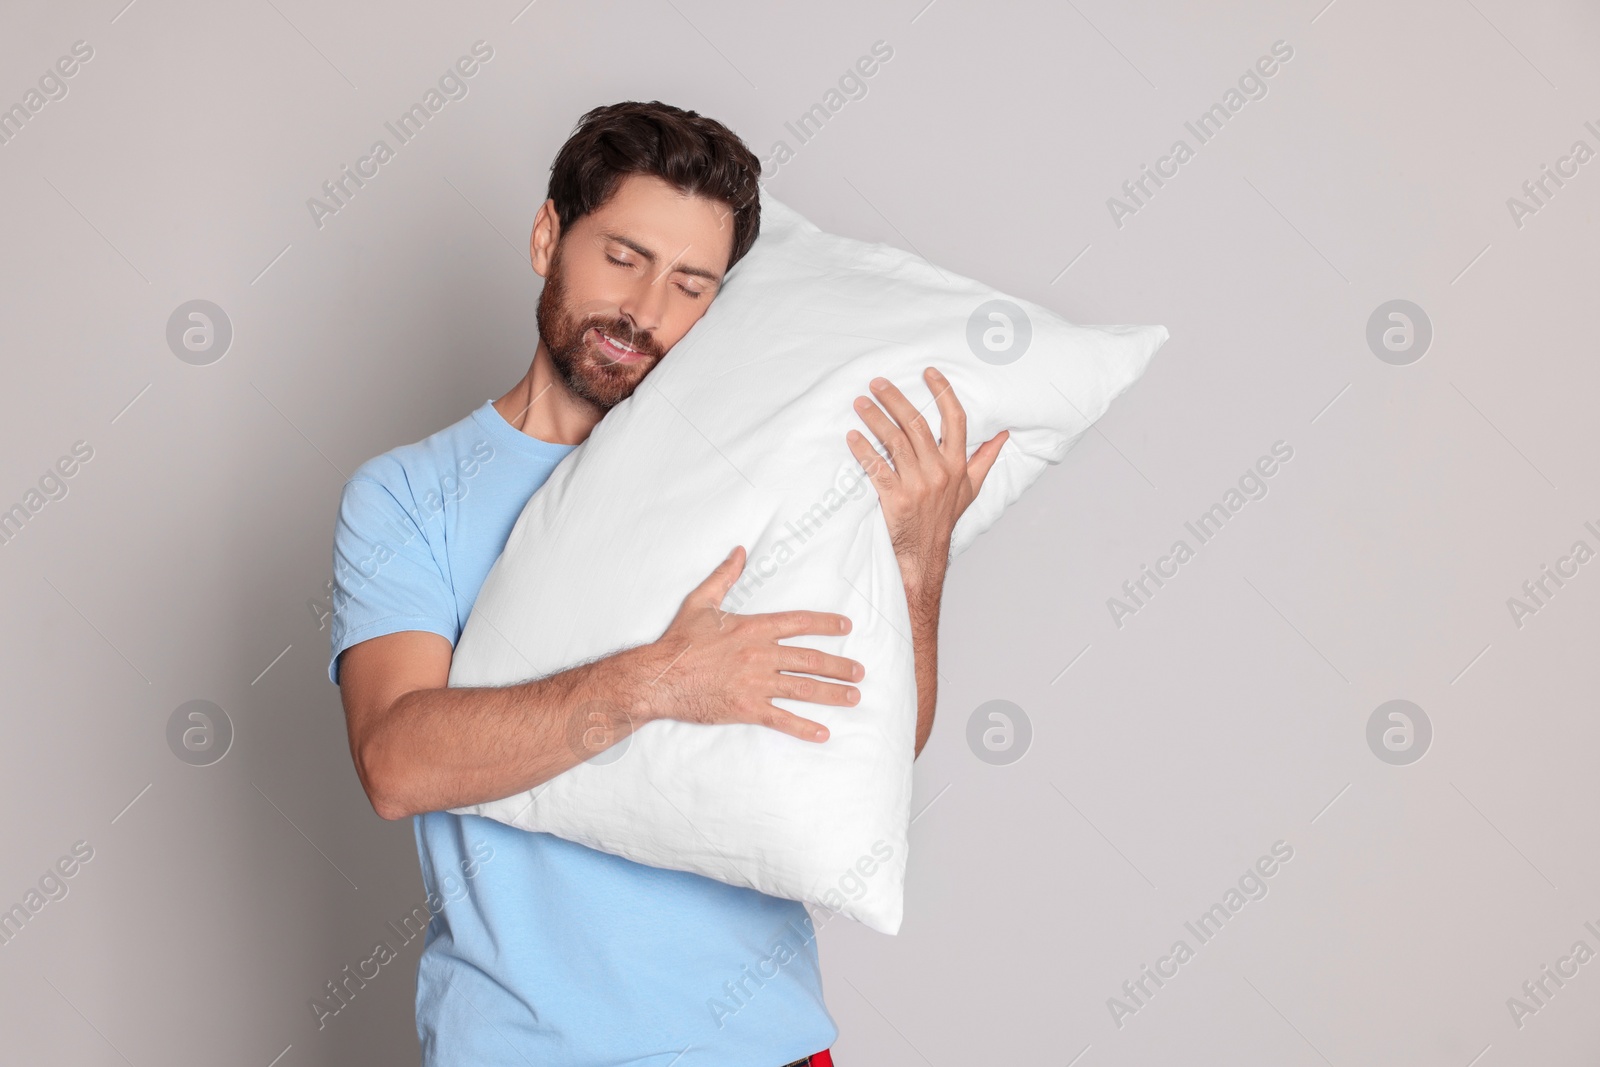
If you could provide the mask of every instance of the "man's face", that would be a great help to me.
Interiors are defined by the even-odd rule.
[[[654,176],[627,175],[609,201],[562,232],[554,247],[541,247],[539,223],[534,229],[533,264],[546,278],[536,314],[540,336],[566,386],[575,395],[606,411],[633,393],[642,379],[702,315],[719,289],[732,245],[732,220],[726,203],[685,195]]]

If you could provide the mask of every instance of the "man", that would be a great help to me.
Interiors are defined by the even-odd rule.
[[[730,1067],[823,1063],[837,1030],[824,1005],[814,942],[765,981],[732,1018],[717,1018],[707,1006],[787,928],[810,923],[802,905],[684,872],[651,868],[554,837],[444,810],[528,791],[597,752],[570,743],[576,708],[610,707],[613,722],[581,734],[608,746],[651,719],[761,724],[815,744],[828,740],[822,725],[774,706],[775,696],[840,707],[855,703],[866,668],[853,660],[779,643],[780,638],[847,632],[849,620],[829,613],[725,614],[719,608],[746,561],[739,547],[687,597],[662,638],[553,675],[506,687],[447,688],[452,651],[485,578],[529,496],[612,407],[626,398],[703,314],[730,268],[748,251],[759,230],[758,159],[722,124],[667,105],[626,102],[588,112],[558,155],[530,237],[531,265],[546,280],[538,305],[539,344],[526,376],[502,396],[441,432],[366,462],[345,486],[336,529],[331,679],[340,685],[355,767],[377,814],[389,820],[412,816],[432,920],[419,966],[416,1011],[425,1064]],[[919,694],[918,753],[932,727],[938,609],[952,528],[993,464],[1005,434],[965,457],[964,414],[941,376],[929,373],[947,435],[942,445],[906,397],[881,378],[856,410],[892,458],[885,464],[864,436],[852,430],[847,445],[872,475],[903,573],[912,619]]]

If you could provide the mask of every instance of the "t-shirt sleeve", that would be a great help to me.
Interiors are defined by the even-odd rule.
[[[425,533],[404,503],[384,484],[359,472],[343,488],[334,535],[330,680],[338,685],[338,661],[341,651],[366,640],[394,632],[417,630],[438,633],[454,644],[460,635],[454,593]]]

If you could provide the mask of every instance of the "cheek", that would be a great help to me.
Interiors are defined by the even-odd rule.
[[[560,265],[560,280],[565,301],[569,308],[581,314],[592,314],[600,316],[614,315],[626,291],[622,277],[624,272],[605,261],[604,256],[596,255],[564,255]]]
[[[704,305],[709,298],[702,298],[694,307],[675,311],[669,317],[656,332],[656,340],[664,351],[668,351],[680,341],[704,314],[706,309]]]

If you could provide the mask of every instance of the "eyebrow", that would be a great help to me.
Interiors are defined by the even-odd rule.
[[[660,258],[656,254],[630,238],[618,233],[606,231],[600,233],[602,239],[619,243],[629,248],[654,266]],[[713,272],[699,267],[678,263],[673,269],[678,272],[707,279],[720,288],[722,277]]]

